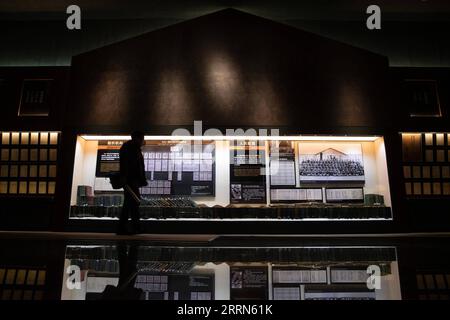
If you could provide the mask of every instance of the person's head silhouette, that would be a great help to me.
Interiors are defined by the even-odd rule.
[[[140,131],[134,131],[131,135],[132,141],[138,145],[141,146],[144,144],[144,133]]]

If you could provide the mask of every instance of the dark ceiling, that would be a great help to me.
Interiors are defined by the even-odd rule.
[[[418,20],[437,21],[450,20],[450,0],[337,0],[281,1],[271,0],[170,0],[42,0],[2,0],[0,4],[0,20],[35,20],[62,19],[66,17],[65,9],[72,4],[78,4],[82,10],[82,18],[87,19],[160,19],[184,20],[228,7],[232,7],[258,15],[277,20],[361,20],[366,18],[365,10],[369,4],[378,4],[382,10],[383,19],[387,20],[412,21]]]

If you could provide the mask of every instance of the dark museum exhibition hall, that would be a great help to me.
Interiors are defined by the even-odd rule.
[[[287,319],[303,306],[333,306],[394,300],[402,306],[416,300],[450,300],[450,11],[449,0],[312,1],[140,0],[12,0],[0,2],[0,307],[19,303],[86,306],[106,300],[138,300],[144,312],[150,308],[167,319]]]

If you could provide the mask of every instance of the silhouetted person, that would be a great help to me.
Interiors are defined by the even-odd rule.
[[[137,267],[137,256],[139,247],[136,245],[130,245],[129,251],[126,244],[119,244],[117,248],[119,264],[119,282],[117,286],[107,285],[101,297],[102,300],[140,300],[143,294],[143,290],[134,287],[138,272]]]
[[[124,188],[124,200],[119,222],[118,234],[133,234],[140,233],[140,218],[139,214],[140,196],[139,188],[147,185],[147,179],[146,181],[144,162],[141,149],[144,143],[144,133],[136,131],[132,133],[132,139],[123,144],[120,150],[120,175],[125,185]],[[128,218],[131,216],[132,222],[132,232],[127,231]]]

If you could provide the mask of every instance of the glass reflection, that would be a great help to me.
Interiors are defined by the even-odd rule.
[[[65,300],[132,299],[139,300],[242,300],[251,299],[274,300],[380,300],[401,299],[398,263],[396,247],[292,247],[288,248],[268,247],[261,248],[243,247],[160,247],[131,244],[102,246],[66,246],[65,267],[61,299]],[[72,272],[67,273],[71,266]]]

